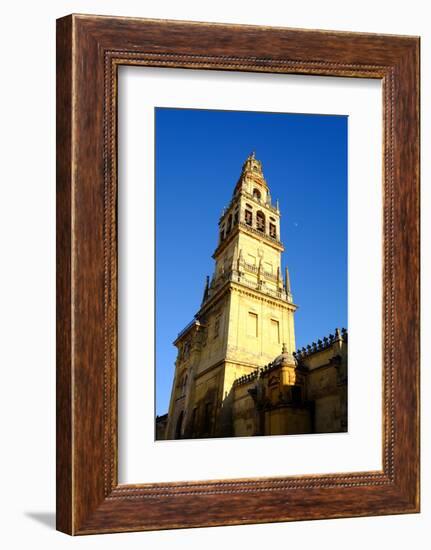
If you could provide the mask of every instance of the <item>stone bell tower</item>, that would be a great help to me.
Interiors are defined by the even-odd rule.
[[[224,210],[219,221],[219,240],[214,254],[215,268],[212,278],[207,277],[201,306],[194,319],[178,336],[174,343],[178,349],[174,379],[168,416],[167,439],[187,437],[219,437],[233,435],[232,410],[232,387],[235,380],[267,364],[279,355],[283,343],[290,354],[295,351],[294,314],[296,307],[293,302],[288,270],[283,278],[281,270],[281,253],[285,250],[280,240],[280,208],[272,204],[270,191],[263,174],[261,162],[252,153],[244,163],[230,203]]]

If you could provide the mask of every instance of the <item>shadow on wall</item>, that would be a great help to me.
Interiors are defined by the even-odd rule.
[[[37,522],[55,531],[56,523],[56,516],[54,512],[25,512],[25,516],[32,519]]]

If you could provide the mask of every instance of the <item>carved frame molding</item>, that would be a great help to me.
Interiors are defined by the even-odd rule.
[[[419,501],[419,39],[407,37],[184,22],[71,15],[57,21],[57,304],[57,529],[72,534],[78,534],[324,518],[418,512]],[[383,327],[383,471],[286,477],[129,485],[118,485],[117,388],[117,79],[120,65],[355,77],[381,79],[383,83],[384,121],[384,164],[383,187],[384,204]]]

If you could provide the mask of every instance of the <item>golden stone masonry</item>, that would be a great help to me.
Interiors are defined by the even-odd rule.
[[[280,240],[280,208],[272,204],[270,192],[262,171],[262,166],[253,153],[245,161],[231,201],[219,220],[219,243],[214,253],[215,269],[211,281],[207,278],[201,306],[193,321],[180,332],[174,343],[178,350],[168,414],[156,418],[156,439],[169,439],[340,432],[347,431],[347,331],[336,329],[334,333],[295,352],[294,315],[297,307],[294,303],[287,267],[283,278],[281,270],[281,253],[285,250]]]

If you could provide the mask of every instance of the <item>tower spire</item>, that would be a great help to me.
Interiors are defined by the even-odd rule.
[[[252,151],[245,160],[243,164],[241,173],[238,181],[235,187],[234,191],[234,195],[242,188],[246,188],[253,183],[252,182],[256,183],[258,187],[261,186],[265,191],[265,195],[270,192],[266,181],[263,174],[262,164],[261,161],[256,158],[255,151]]]

